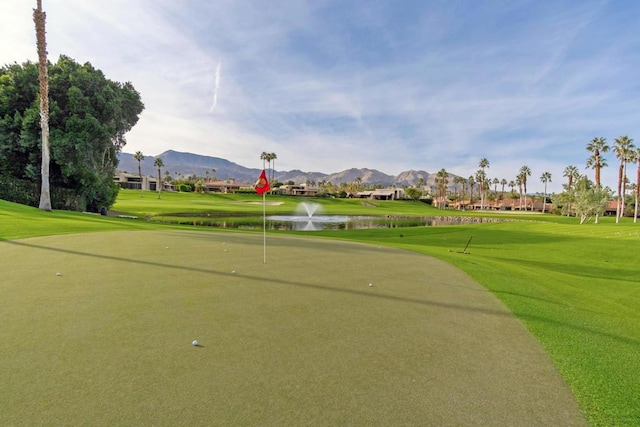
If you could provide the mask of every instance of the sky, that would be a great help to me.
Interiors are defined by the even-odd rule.
[[[62,53],[81,63],[89,62],[113,81],[131,82],[140,93],[146,107],[137,125],[127,135],[126,152],[155,156],[169,149],[228,159],[248,168],[262,168],[261,152],[276,153],[275,169],[333,173],[352,168],[371,168],[393,176],[408,169],[435,173],[442,169],[465,178],[476,173],[481,159],[489,159],[488,177],[513,180],[523,164],[533,170],[527,188],[532,193],[545,191],[539,177],[546,171],[553,175],[547,191],[562,191],[563,170],[573,164],[593,179],[593,171],[586,169],[587,145],[594,137],[604,137],[611,145],[617,136],[627,135],[640,145],[640,1],[632,0],[269,0],[42,0],[46,14],[48,58],[54,63]],[[37,0],[0,0],[0,65],[37,60],[32,12]],[[618,162],[611,152],[602,173],[603,184],[616,188]]]

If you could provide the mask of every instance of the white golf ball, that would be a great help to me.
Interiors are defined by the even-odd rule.
[[[231,274],[235,274],[236,273],[235,270],[232,270]]]
[[[193,340],[192,343],[193,346],[198,346],[198,344],[199,344],[197,340]]]
[[[369,283],[369,287],[373,287],[374,286],[373,283]]]
[[[56,276],[61,276],[61,273],[60,272],[56,272]]]

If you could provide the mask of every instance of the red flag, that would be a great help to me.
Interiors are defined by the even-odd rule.
[[[265,170],[263,169],[258,179],[254,185],[254,188],[259,195],[261,195],[266,192],[270,190],[270,186],[268,181],[266,177]]]

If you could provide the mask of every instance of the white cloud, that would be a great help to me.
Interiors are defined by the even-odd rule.
[[[157,0],[124,1],[46,0],[49,58],[54,61],[61,52],[81,62],[89,61],[114,81],[131,81],[141,94],[146,107],[139,123],[128,136],[126,151],[155,155],[170,148],[221,157],[253,168],[264,150],[278,153],[278,169],[299,169],[331,173],[350,167],[370,167],[392,175],[411,168],[435,172],[442,168],[465,177],[475,172],[480,157],[491,160],[491,174],[509,179],[525,163],[538,176],[548,169],[558,190],[565,165],[574,164],[583,169],[587,154],[585,144],[596,135],[612,140],[621,133],[639,138],[637,68],[640,58],[630,22],[640,6],[630,2],[612,7],[605,2],[588,1],[541,6],[537,3],[473,6],[409,2],[400,10],[395,2],[301,2],[294,0],[272,2],[220,0],[205,2]],[[31,4],[1,0],[0,38],[8,41],[0,52],[1,63],[36,59]],[[542,184],[531,184],[532,191],[542,191]],[[604,173],[614,186],[615,175]],[[224,58],[224,75],[221,79],[221,58]]]

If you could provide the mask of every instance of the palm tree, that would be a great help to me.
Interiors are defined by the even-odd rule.
[[[481,199],[481,209],[484,209],[484,191],[486,178],[486,174],[483,169],[479,169],[476,173],[475,175],[475,179],[479,186],[479,191]]]
[[[531,174],[531,169],[527,166],[525,165],[520,168],[520,173],[522,176],[522,182],[524,190],[524,196],[525,212],[527,208],[527,177],[532,175]]]
[[[620,218],[624,215],[624,196],[626,192],[626,165],[632,157],[635,149],[635,146],[632,139],[625,135],[623,135],[616,139],[615,138],[613,151],[620,162],[618,176],[616,223],[619,223]]]
[[[609,151],[609,147],[606,142],[606,139],[601,137],[599,138],[595,137],[586,147],[586,149],[593,154],[588,158],[586,166],[595,170],[595,182],[596,188],[601,188],[600,174],[601,168],[607,166],[606,160],[600,155]]]
[[[523,198],[522,194],[523,194],[522,190],[523,180],[524,180],[522,175],[521,173],[517,175],[515,183],[516,183],[519,189],[519,210],[522,210],[522,202]]]
[[[475,181],[473,176],[471,174],[467,180],[467,181],[469,185],[470,196],[469,201],[469,205],[470,207],[473,203],[473,196]]]
[[[275,161],[277,158],[277,157],[276,153],[269,153],[270,161],[272,162],[271,175],[271,182],[275,181],[274,180],[275,170]]]
[[[504,200],[504,197],[505,187],[508,183],[506,179],[504,177],[500,182],[500,183],[502,187],[501,194],[501,200]]]
[[[50,194],[49,172],[50,162],[49,131],[49,99],[48,66],[46,44],[46,33],[45,29],[46,13],[42,11],[42,4],[41,0],[37,0],[37,9],[33,9],[33,16],[36,32],[36,42],[39,61],[38,68],[38,74],[40,90],[39,110],[40,114],[41,138],[42,142],[41,151],[41,188],[39,208],[46,211],[51,211],[52,209]]]
[[[362,178],[360,177],[356,177],[355,182],[354,181],[356,191],[360,191],[362,182]]]
[[[145,157],[141,151],[136,151],[136,152],[133,157],[138,163],[138,167],[140,183],[141,191],[141,197],[143,197],[143,190],[144,192],[143,184],[143,180],[141,170],[141,161],[143,161]]]
[[[497,187],[500,183],[500,180],[498,178],[494,178],[492,181],[492,182],[494,186],[494,192],[496,195],[497,198]]]
[[[479,163],[480,171],[481,169],[482,173],[480,176],[483,179],[479,180],[480,185],[481,197],[481,209],[484,209],[485,194],[484,191],[485,187],[484,183],[486,179],[486,173],[484,169],[489,168],[490,164],[487,158],[482,158]]]
[[[638,215],[638,208],[640,192],[640,149],[639,147],[636,151],[635,156],[637,163],[637,176],[635,192],[635,200],[634,219],[634,223],[637,223]]]
[[[441,208],[446,207],[445,198],[446,198],[447,186],[449,182],[447,178],[448,178],[449,174],[443,167],[436,175],[435,181],[437,187],[438,193],[441,203]]]
[[[579,176],[579,171],[577,167],[573,165],[570,165],[565,168],[563,173],[563,177],[566,177],[568,180],[568,189],[571,189],[573,187],[573,183],[576,181]]]
[[[464,188],[464,178],[463,178],[459,176],[455,176],[453,180],[453,182],[455,186],[456,198],[458,195],[458,185],[461,184],[462,184],[462,188]]]
[[[511,193],[514,193],[514,190],[516,186],[517,185],[515,180],[511,180],[510,182],[509,180],[508,186],[510,187]]]
[[[552,181],[551,180],[552,176],[550,172],[545,172],[541,175],[540,179],[544,184],[543,206],[543,213],[545,213],[546,207],[547,184],[547,183]]]
[[[269,160],[270,154],[266,152],[262,152],[260,156],[260,159],[263,160],[263,169],[266,169],[265,161]]]
[[[157,185],[158,195],[158,199],[160,199],[162,186],[161,177],[161,168],[165,166],[164,165],[163,161],[160,157],[156,157],[154,160],[154,166],[157,167],[158,173],[158,181]]]

